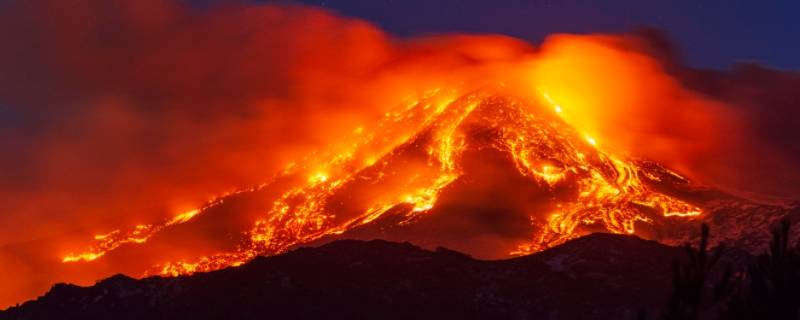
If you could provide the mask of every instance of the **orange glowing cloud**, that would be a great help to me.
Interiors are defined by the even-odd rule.
[[[561,117],[604,145],[635,156],[655,159],[683,172],[700,177],[705,177],[695,166],[700,155],[721,145],[733,143],[738,139],[730,134],[739,123],[735,111],[716,101],[707,98],[683,88],[678,81],[664,71],[663,67],[656,59],[630,47],[637,40],[632,38],[605,36],[578,36],[562,35],[549,38],[543,46],[531,74],[533,84],[539,90],[548,94],[548,99],[557,102]]]

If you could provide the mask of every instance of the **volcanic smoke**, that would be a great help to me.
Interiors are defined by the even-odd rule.
[[[20,152],[1,161],[3,213],[0,217],[0,270],[13,278],[3,280],[0,304],[7,305],[35,296],[56,280],[84,283],[115,273],[174,276],[237,266],[257,256],[277,254],[296,247],[341,238],[384,238],[458,249],[482,258],[501,258],[538,251],[591,232],[627,233],[660,240],[667,226],[695,220],[707,214],[701,203],[683,196],[688,189],[701,186],[749,196],[785,196],[800,191],[800,151],[774,132],[792,127],[798,119],[779,107],[782,101],[798,101],[798,93],[786,88],[766,102],[782,118],[754,110],[766,84],[733,74],[687,69],[650,34],[600,35],[552,35],[539,46],[504,36],[447,35],[398,40],[363,21],[341,17],[320,9],[287,5],[227,5],[212,11],[161,1],[86,0],[70,2],[68,10],[59,10],[64,1],[16,2],[0,14],[0,42],[16,44],[0,53],[0,115],[18,123],[2,127],[4,149]],[[800,76],[752,66],[748,72],[797,87]]]

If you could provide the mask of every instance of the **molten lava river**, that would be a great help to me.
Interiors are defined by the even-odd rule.
[[[240,265],[257,256],[278,254],[300,245],[318,243],[338,238],[379,238],[410,241],[425,246],[442,245],[484,258],[500,258],[536,252],[591,232],[598,231],[652,236],[653,225],[692,219],[702,213],[700,208],[669,195],[674,187],[689,183],[679,175],[653,162],[612,153],[590,135],[570,126],[560,117],[569,106],[561,105],[546,92],[539,91],[536,98],[523,98],[495,89],[463,93],[452,90],[436,89],[404,102],[373,125],[356,128],[336,152],[313,154],[287,167],[270,181],[254,187],[227,193],[200,207],[160,223],[138,225],[128,230],[117,230],[96,236],[92,246],[61,258],[64,264],[88,264],[112,258],[114,252],[151,243],[158,248],[169,248],[170,254],[148,256],[146,274],[182,275]],[[169,243],[168,229],[179,234],[194,222],[206,233],[220,232],[235,245],[212,247],[202,254],[176,249],[193,243]],[[202,222],[204,217],[221,214],[232,210],[250,212],[252,219],[221,226],[217,223]]]

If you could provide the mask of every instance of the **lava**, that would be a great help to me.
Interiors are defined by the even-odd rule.
[[[637,161],[613,155],[603,150],[592,137],[573,128],[559,117],[565,108],[544,92],[539,101],[511,98],[485,91],[463,94],[453,91],[435,89],[386,115],[369,134],[362,126],[354,131],[355,141],[343,152],[327,155],[327,159],[311,159],[307,165],[294,165],[284,170],[283,175],[306,175],[305,183],[286,190],[247,233],[247,241],[234,251],[202,257],[194,261],[170,261],[154,267],[149,273],[175,276],[239,265],[257,256],[279,254],[292,247],[331,235],[335,235],[376,220],[393,208],[404,205],[410,207],[402,223],[411,223],[435,207],[439,193],[464,174],[459,159],[470,142],[468,129],[478,127],[491,132],[487,146],[504,152],[510,156],[520,174],[551,189],[564,184],[576,189],[575,195],[554,199],[557,209],[544,221],[538,221],[531,212],[531,223],[537,226],[529,242],[521,244],[510,255],[536,252],[582,235],[579,226],[599,224],[612,233],[636,233],[635,224],[653,222],[652,211],[663,217],[692,217],[702,214],[700,208],[651,189],[641,176],[646,174],[649,180],[660,179]],[[172,225],[186,222],[223,201],[223,196],[201,208],[184,213],[157,225],[140,225],[127,232],[116,231],[95,237],[98,244],[85,252],[64,257],[63,262],[92,261],[126,243],[143,243],[152,235]],[[333,199],[357,180],[368,180],[378,190],[365,196],[352,206],[337,204]],[[397,165],[401,153],[417,150],[420,154]]]
[[[264,185],[261,186],[229,192],[215,198],[199,208],[190,210],[179,214],[159,224],[140,224],[129,230],[123,231],[118,229],[104,234],[99,234],[94,236],[95,244],[90,248],[82,252],[67,255],[62,258],[62,262],[69,262],[92,261],[101,257],[110,251],[114,250],[124,244],[129,243],[135,243],[140,244],[144,243],[155,234],[167,227],[188,222],[206,209],[223,203],[225,197],[236,194],[246,192],[251,192],[258,189]]]

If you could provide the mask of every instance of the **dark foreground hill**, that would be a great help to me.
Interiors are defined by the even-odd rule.
[[[282,255],[258,258],[239,267],[175,278],[154,277],[138,280],[119,275],[100,281],[91,288],[59,283],[42,297],[0,313],[1,319],[353,319],[633,319],[639,310],[654,312],[662,307],[671,289],[672,261],[684,258],[683,250],[630,236],[593,234],[533,255],[498,261],[481,261],[448,249],[428,251],[407,243],[396,243],[379,240],[367,241],[341,240],[315,248],[301,248]]]

